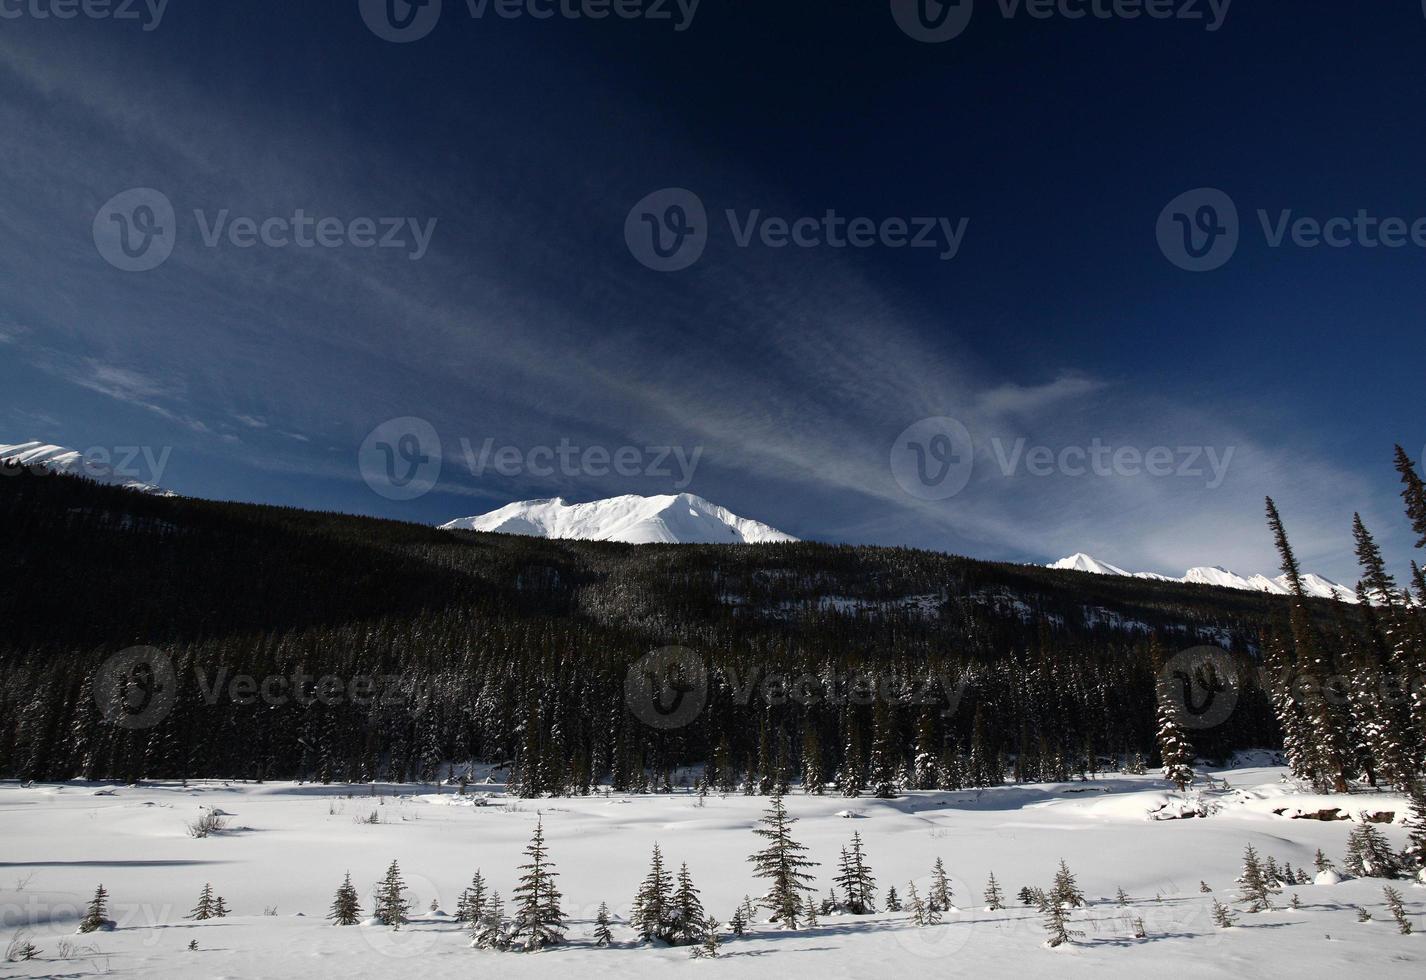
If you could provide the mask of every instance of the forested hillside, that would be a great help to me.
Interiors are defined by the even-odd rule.
[[[581,791],[598,782],[658,788],[676,765],[708,761],[715,785],[762,790],[789,780],[834,782],[847,792],[871,789],[890,772],[907,783],[984,785],[1002,773],[1023,778],[1065,778],[1099,759],[1156,755],[1155,660],[1201,643],[1221,644],[1252,669],[1266,633],[1287,623],[1287,599],[1231,590],[996,564],[927,552],[800,543],[738,546],[630,546],[457,532],[342,515],[146,495],[70,477],[11,470],[0,482],[8,586],[0,594],[0,772],[27,778],[227,777],[428,780],[444,774],[443,760],[511,761],[524,792]],[[625,690],[630,668],[652,650],[673,645],[692,649],[710,670],[706,706],[683,726],[649,726],[630,712]],[[172,705],[153,727],[115,725],[91,692],[107,658],[136,644],[155,647],[173,663]],[[1270,702],[1245,668],[1236,708],[1226,722],[1193,736],[1200,754],[1281,742]],[[246,700],[227,685],[238,675],[290,679]],[[1312,614],[1326,624],[1356,612],[1312,600]],[[356,678],[370,678],[372,696],[350,697]]]

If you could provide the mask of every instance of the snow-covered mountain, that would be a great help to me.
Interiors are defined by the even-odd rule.
[[[1101,574],[1208,585],[1282,595],[1291,594],[1286,575],[1273,578],[1257,574],[1245,578],[1219,566],[1205,566],[1190,568],[1181,579],[1152,573],[1132,573],[1083,553],[1078,553],[1046,566],[1053,569],[1065,569]],[[1348,603],[1358,602],[1354,590],[1312,573],[1301,575],[1302,586],[1307,595],[1320,598],[1339,598]]]
[[[99,482],[117,485],[147,493],[165,496],[177,496],[158,486],[122,475],[114,470],[114,460],[104,464],[94,459],[87,459],[83,453],[73,449],[34,440],[17,444],[0,444],[0,462],[48,469],[53,471],[88,477]]]
[[[454,520],[440,527],[450,530],[458,529],[517,534],[549,538],[612,541],[637,544],[660,543],[718,543],[723,544],[789,542],[797,539],[762,523],[740,517],[693,494],[650,496],[628,495],[572,505],[561,498],[515,502],[486,514]]]

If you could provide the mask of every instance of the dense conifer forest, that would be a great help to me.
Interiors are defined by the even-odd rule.
[[[1370,637],[1362,611],[1339,603],[985,562],[923,551],[800,543],[750,546],[633,546],[457,532],[346,515],[148,495],[71,477],[12,469],[0,479],[7,585],[0,596],[0,772],[25,779],[224,778],[429,781],[457,777],[468,760],[508,765],[512,787],[526,795],[670,787],[682,765],[705,764],[709,789],[769,793],[795,783],[848,795],[997,784],[1004,779],[1061,780],[1106,767],[1155,762],[1160,756],[1163,693],[1155,672],[1167,656],[1204,643],[1225,646],[1240,669],[1236,708],[1223,724],[1190,734],[1199,756],[1283,745],[1283,733],[1257,669],[1295,632]],[[707,703],[686,726],[652,726],[634,716],[625,690],[631,667],[652,650],[674,645],[692,650],[708,668]],[[108,657],[137,645],[154,647],[173,663],[172,704],[150,728],[117,725],[91,692]],[[230,682],[244,674],[273,696],[255,695]]]

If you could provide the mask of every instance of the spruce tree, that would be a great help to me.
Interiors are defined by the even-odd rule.
[[[405,896],[406,886],[402,878],[398,862],[393,860],[382,881],[377,885],[375,893],[373,915],[379,924],[396,928],[407,923],[411,905]]]
[[[1212,910],[1213,918],[1216,925],[1221,928],[1229,928],[1236,925],[1236,919],[1230,909],[1215,898],[1213,901]]]
[[[909,882],[908,889],[907,911],[912,922],[918,927],[922,927],[928,924],[928,907],[922,900],[913,882]]]
[[[698,925],[698,931],[702,937],[701,944],[693,949],[692,954],[693,958],[718,958],[721,941],[719,934],[721,926],[717,919],[710,915],[705,917]]]
[[[762,902],[772,913],[772,918],[788,929],[796,929],[801,893],[813,891],[810,884],[814,877],[805,870],[818,864],[803,856],[808,848],[792,839],[790,829],[796,818],[788,816],[781,794],[775,794],[760,821],[762,825],[753,831],[768,842],[766,847],[750,856],[749,860],[755,865],[755,877],[768,879],[770,887]]]
[[[210,883],[205,883],[195,908],[191,911],[188,918],[200,921],[204,921],[214,917],[214,906],[212,887]]]
[[[1129,897],[1121,887],[1118,887],[1116,894],[1116,904],[1122,907],[1128,907],[1129,903]]]
[[[343,884],[337,890],[331,910],[327,918],[333,921],[336,926],[350,926],[358,924],[361,911],[358,892],[351,882],[351,876],[349,872],[345,875]]]
[[[1250,904],[1249,912],[1256,912],[1272,910],[1271,888],[1255,848],[1250,843],[1245,850],[1243,871],[1240,880],[1242,888],[1239,900]]]
[[[227,916],[230,911],[221,895],[215,898],[213,913],[213,918],[223,918]]]
[[[1070,929],[1068,914],[1063,903],[1053,898],[1046,909],[1046,917],[1043,923],[1047,933],[1046,947],[1053,948],[1072,942],[1074,938],[1082,936],[1082,932]]]
[[[1086,904],[1085,897],[1078,885],[1075,877],[1068,867],[1065,861],[1061,859],[1049,897],[1052,904],[1058,904],[1068,906],[1072,908],[1082,907]]]
[[[1408,935],[1412,933],[1412,926],[1406,915],[1401,894],[1394,888],[1387,886],[1383,890],[1387,906],[1399,926],[1399,930],[1402,935]]]
[[[560,904],[561,896],[553,880],[559,876],[549,859],[543,833],[542,821],[539,821],[525,852],[528,862],[518,867],[522,872],[519,884],[514,891],[516,907],[509,938],[510,945],[532,951],[562,943],[564,939],[564,916]]]
[[[471,884],[464,890],[458,901],[455,915],[456,921],[469,924],[478,922],[481,918],[487,898],[487,887],[481,872],[478,868],[474,873]]]
[[[1401,446],[1395,445],[1395,466],[1401,477],[1403,488],[1401,495],[1405,503],[1407,516],[1413,530],[1419,536],[1415,546],[1419,548],[1426,548],[1426,485],[1416,470],[1415,466]]]
[[[1164,778],[1181,792],[1185,791],[1194,779],[1193,761],[1195,753],[1179,721],[1179,707],[1170,694],[1166,681],[1161,679],[1158,683],[1158,732],[1157,737],[1163,764]]]
[[[656,842],[653,847],[650,868],[635,898],[630,923],[645,943],[658,938],[668,941],[669,924],[673,916],[673,885],[671,877],[665,868],[660,845]]]
[[[612,942],[612,933],[610,927],[610,914],[606,903],[601,902],[596,917],[596,926],[593,936],[596,948],[608,948]]]
[[[1404,854],[1412,867],[1418,871],[1426,866],[1426,781],[1418,779],[1410,784],[1408,792],[1410,815],[1408,822],[1409,831],[1408,844]]]
[[[1344,860],[1344,868],[1348,874],[1357,877],[1394,877],[1398,870],[1396,857],[1384,835],[1366,820],[1366,814],[1360,814],[1360,821],[1349,834],[1347,855]]]
[[[873,795],[881,799],[896,799],[899,767],[897,760],[899,754],[896,747],[893,720],[884,699],[879,697],[873,707],[873,726],[872,749],[869,773]]]
[[[670,941],[676,944],[687,944],[700,941],[703,937],[701,933],[706,915],[700,899],[698,889],[694,886],[686,863],[682,863],[677,878],[677,883],[672,902],[672,921],[670,925]]]
[[[854,832],[850,846],[842,848],[839,872],[834,881],[841,888],[843,896],[842,908],[850,914],[863,915],[874,913],[876,887],[870,866],[866,864],[859,832]]]
[[[1276,506],[1270,497],[1266,499],[1268,524],[1274,535],[1283,573],[1287,579],[1292,598],[1289,621],[1299,665],[1314,679],[1305,708],[1305,715],[1313,735],[1315,781],[1321,790],[1339,793],[1348,793],[1348,769],[1351,752],[1341,714],[1318,687],[1336,673],[1330,656],[1323,651],[1308,609],[1300,570]]]
[[[928,899],[928,908],[939,912],[950,911],[952,907],[952,897],[953,891],[941,858],[937,856],[932,871]]]
[[[89,933],[99,930],[110,930],[114,928],[114,922],[108,918],[108,892],[101,883],[87,907],[85,915],[81,921],[78,931],[82,933]]]
[[[984,894],[984,899],[986,903],[986,911],[997,911],[1004,910],[1003,895],[992,870],[990,874]]]
[[[888,912],[898,913],[904,910],[895,887],[891,885],[888,889],[886,900],[886,908]]]
[[[743,911],[743,906],[739,904],[730,920],[730,927],[732,934],[736,937],[741,937],[745,934],[748,923]]]

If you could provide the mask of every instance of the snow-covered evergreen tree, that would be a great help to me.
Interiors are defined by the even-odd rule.
[[[612,937],[610,915],[606,902],[601,902],[596,917],[596,925],[593,936],[595,947],[606,948],[612,944]]]
[[[861,839],[858,832],[854,832],[850,845],[842,849],[839,871],[834,881],[842,891],[843,899],[840,907],[852,915],[864,915],[874,913],[876,887],[871,867],[866,863]]]
[[[1358,825],[1349,833],[1344,868],[1348,874],[1357,877],[1381,877],[1390,878],[1396,876],[1398,869],[1397,858],[1384,835],[1368,822],[1365,814],[1360,814]]]
[[[1051,904],[1058,904],[1074,908],[1083,907],[1086,903],[1085,897],[1078,885],[1075,877],[1068,867],[1065,861],[1061,859],[1049,897]]]
[[[487,898],[487,887],[481,872],[478,868],[474,873],[471,884],[462,893],[457,904],[455,916],[456,921],[469,924],[478,922],[482,916]]]
[[[331,910],[328,917],[336,926],[350,926],[358,924],[361,911],[358,892],[351,882],[351,876],[349,872],[345,876],[343,884],[337,890]]]
[[[100,930],[112,930],[115,924],[108,916],[108,892],[101,883],[97,888],[94,896],[88,904],[85,915],[81,921],[78,929],[79,933],[89,933]]]
[[[652,942],[656,937],[668,942],[668,927],[673,915],[673,881],[665,867],[661,848],[657,842],[653,846],[650,868],[635,897],[630,923],[644,942]]]
[[[385,877],[375,888],[373,916],[380,924],[397,928],[407,923],[411,906],[405,895],[406,887],[397,861],[393,860],[387,871]]]
[[[190,913],[188,918],[198,921],[204,921],[214,917],[215,905],[211,883],[205,883],[195,907]]]
[[[702,941],[703,923],[707,917],[701,902],[698,889],[693,884],[687,864],[683,863],[680,868],[671,906],[672,915],[667,927],[667,934],[670,942],[678,946]]]
[[[522,874],[514,893],[516,907],[509,936],[510,947],[533,951],[564,942],[564,916],[560,903],[562,897],[555,884],[558,873],[549,859],[543,832],[542,821],[537,821],[537,826],[525,851],[527,862],[519,867]]]
[[[791,837],[791,826],[797,819],[788,815],[781,794],[775,794],[754,832],[768,842],[766,847],[750,856],[749,860],[755,865],[755,877],[767,879],[771,886],[761,902],[772,912],[772,919],[788,929],[796,929],[802,893],[812,891],[810,884],[814,877],[805,870],[818,865],[804,856],[807,848]]]
[[[886,908],[888,912],[898,913],[904,910],[895,887],[892,886],[888,888],[886,899]]]
[[[989,876],[984,896],[987,911],[998,911],[1004,909],[1003,896],[999,885],[992,870]]]
[[[952,907],[952,900],[953,890],[941,858],[937,857],[932,870],[927,904],[929,909],[939,912],[950,911]]]
[[[1243,870],[1240,880],[1241,890],[1239,901],[1249,903],[1249,912],[1259,912],[1273,909],[1272,891],[1265,872],[1255,848],[1250,843],[1245,850]]]
[[[1193,762],[1195,753],[1181,725],[1179,704],[1172,695],[1168,686],[1170,682],[1161,678],[1157,686],[1158,707],[1157,712],[1157,738],[1163,765],[1164,778],[1181,792],[1187,789],[1194,779]]]
[[[1401,894],[1394,888],[1386,886],[1383,890],[1387,907],[1398,924],[1399,930],[1402,935],[1408,935],[1412,933],[1412,926],[1406,915]]]

